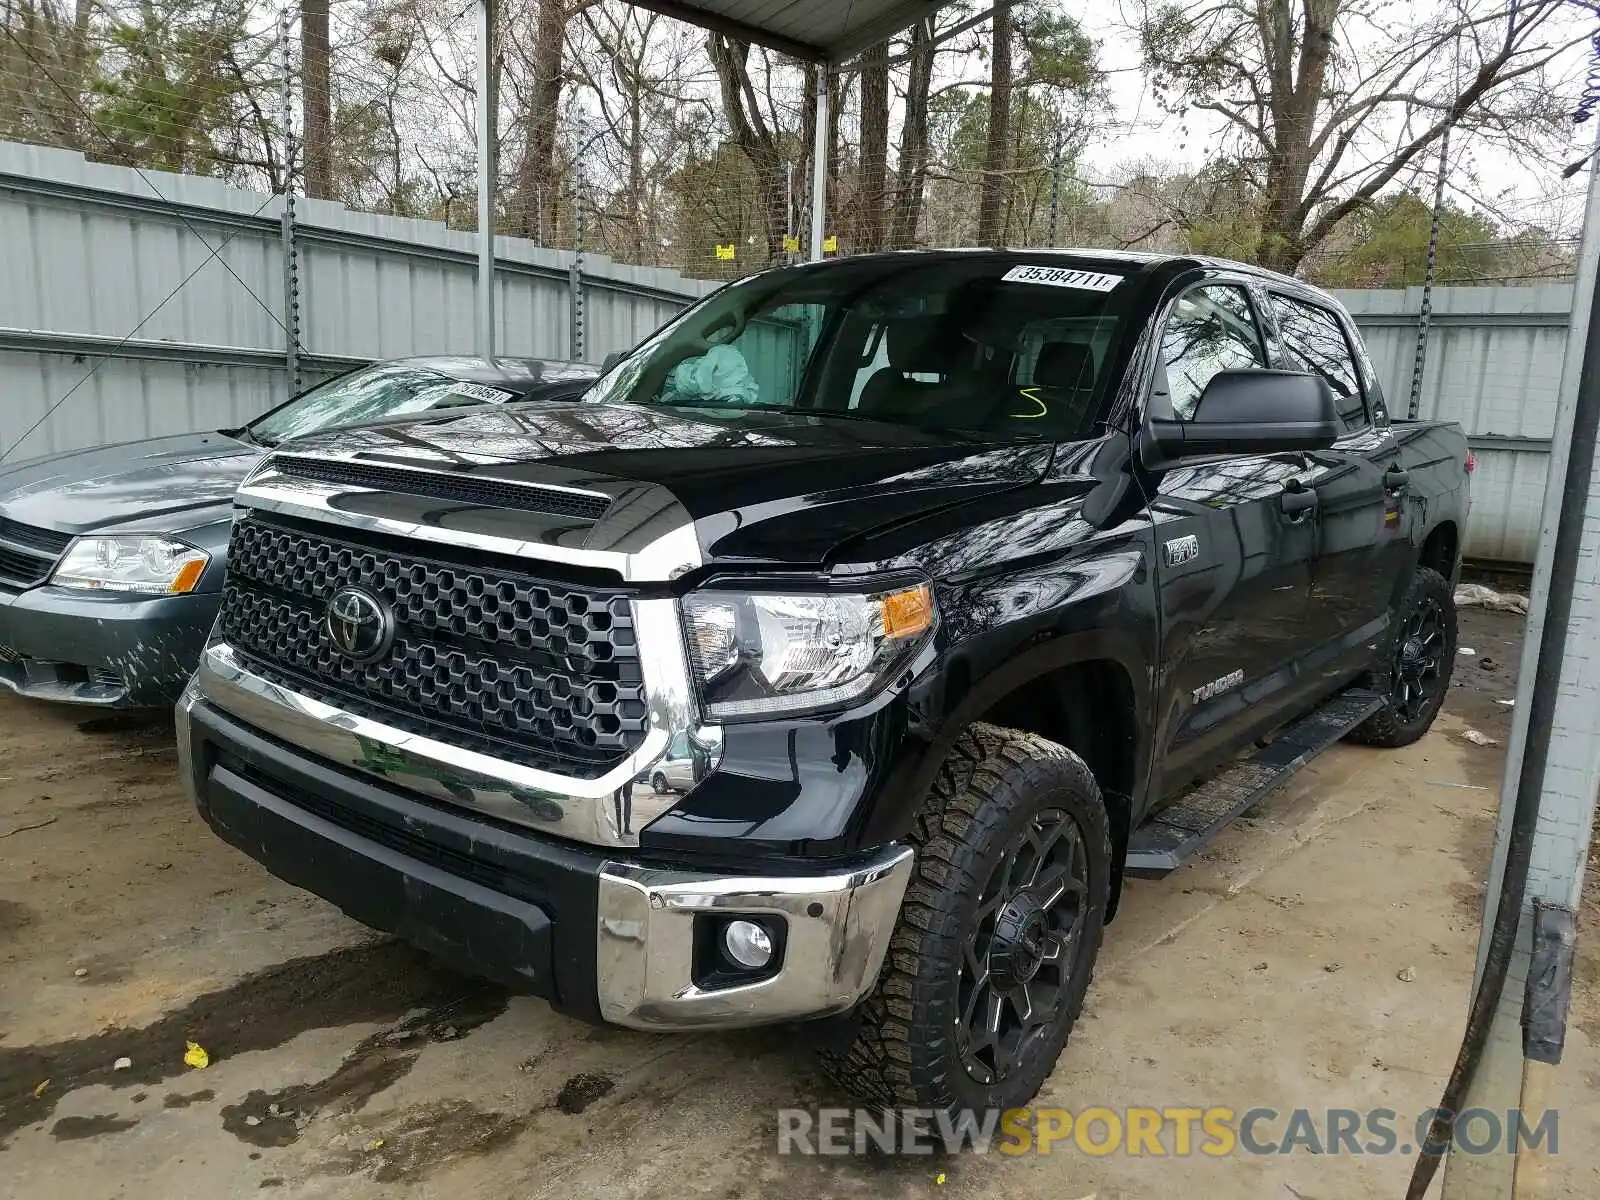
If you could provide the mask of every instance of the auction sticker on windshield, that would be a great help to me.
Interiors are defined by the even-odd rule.
[[[1032,283],[1060,287],[1101,292],[1110,292],[1122,281],[1122,276],[1082,270],[1045,266],[1028,265],[1013,267],[1002,276],[1003,281]]]
[[[485,403],[502,404],[514,398],[514,394],[495,388],[470,382],[458,382],[450,388],[450,394],[462,396]]]

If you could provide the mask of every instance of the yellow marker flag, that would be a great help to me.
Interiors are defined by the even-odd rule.
[[[800,249],[800,240],[797,236],[785,235],[783,239],[783,250],[788,253],[798,253]]]
[[[731,261],[735,259],[736,253],[736,244],[719,244],[715,246],[716,258],[720,261]]]
[[[824,238],[823,245],[823,249],[825,253],[837,253],[839,246],[837,235],[829,235]]]

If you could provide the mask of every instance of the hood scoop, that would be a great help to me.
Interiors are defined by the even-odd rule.
[[[611,498],[603,493],[461,473],[449,473],[425,469],[374,464],[345,459],[327,459],[302,455],[276,455],[271,464],[285,476],[334,485],[428,497],[481,507],[534,512],[594,522],[600,520],[610,507]]]

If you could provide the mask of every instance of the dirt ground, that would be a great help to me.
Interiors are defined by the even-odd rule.
[[[585,1026],[554,1015],[544,1004],[446,973],[406,947],[380,939],[213,839],[176,785],[170,724],[44,706],[0,698],[0,1195],[23,1197],[543,1197],[941,1196],[1068,1200],[1171,1196],[1329,1200],[1400,1196],[1412,1164],[1407,1156],[1089,1157],[1070,1147],[1047,1156],[880,1160],[777,1156],[777,1109],[835,1104],[792,1030],[713,1036],[654,1036]],[[1040,1101],[1065,1106],[1390,1107],[1407,1122],[1437,1099],[1462,1033],[1508,720],[1521,618],[1467,611],[1450,705],[1427,740],[1402,752],[1336,747],[1195,861],[1165,881],[1133,884],[1109,932],[1085,1016]],[[1590,933],[1557,1099],[1562,1119],[1551,1196],[1600,1197],[1600,962]],[[188,1041],[210,1053],[204,1070],[184,1065]],[[1470,727],[1497,741],[1484,748],[1462,736]]]

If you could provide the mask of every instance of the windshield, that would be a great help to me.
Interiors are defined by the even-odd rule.
[[[433,371],[406,364],[390,363],[360,369],[332,380],[305,393],[245,427],[251,439],[271,447],[286,440],[328,428],[375,421],[442,408],[504,402],[518,398],[516,392],[460,381]]]
[[[1122,275],[1078,268],[1062,257],[1042,255],[1038,266],[986,259],[873,259],[769,272],[725,287],[666,326],[607,374],[585,397],[586,401],[691,408],[707,412],[763,409],[872,420],[962,433],[1069,440],[1093,435],[1103,415],[1123,298]]]

